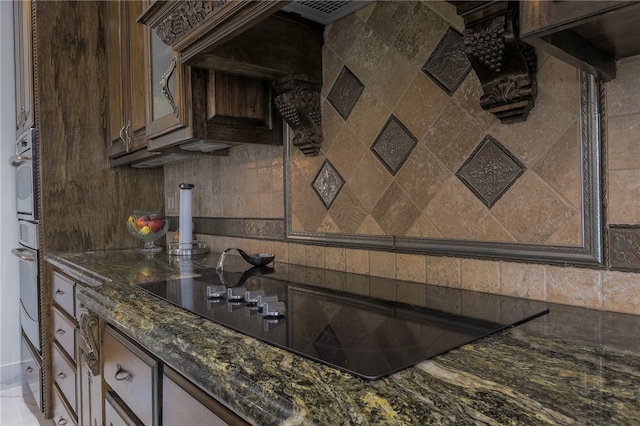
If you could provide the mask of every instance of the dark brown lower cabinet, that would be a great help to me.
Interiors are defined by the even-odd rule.
[[[139,420],[142,424],[150,426],[160,424],[159,417],[158,402],[159,361],[154,357],[114,328],[107,324],[104,329],[102,354],[103,358],[103,376],[108,389],[116,394]]]
[[[117,425],[151,425],[174,426],[197,425],[217,426],[230,425],[249,425],[245,421],[183,376],[160,361],[153,355],[115,328],[106,323],[104,330],[102,344],[103,374],[106,392],[105,401],[105,422],[106,426]]]
[[[75,291],[86,285],[81,281],[76,282],[56,269],[53,274],[55,282],[69,285],[59,290],[52,309],[53,322],[52,363],[52,373],[55,377],[52,384],[52,414],[56,425],[107,426],[127,426],[248,425],[243,419],[203,390],[118,329],[97,316],[77,300],[66,300],[69,294],[75,295]],[[43,385],[38,380],[40,368],[27,344],[24,344],[23,353],[30,386],[37,390]]]
[[[217,426],[230,425],[248,425],[246,422],[226,407],[214,399],[181,375],[165,365],[162,380],[162,420],[164,426],[201,425]]]

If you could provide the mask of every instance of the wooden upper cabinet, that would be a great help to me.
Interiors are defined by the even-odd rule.
[[[181,148],[190,149],[196,144],[206,149],[247,143],[282,145],[282,121],[286,121],[295,133],[293,144],[302,150],[305,155],[317,155],[322,140],[321,123],[320,92],[322,80],[322,50],[324,27],[288,13],[278,11],[290,1],[261,1],[241,0],[229,2],[209,2],[206,7],[194,7],[190,1],[153,1],[138,20],[152,28],[159,40],[180,54],[178,63],[190,67],[191,95],[186,98],[191,105],[190,136],[193,144],[180,143]],[[163,149],[157,144],[150,140],[149,149]]]
[[[147,147],[145,129],[146,122],[145,107],[145,99],[144,34],[145,28],[136,22],[136,18],[143,10],[144,6],[142,1],[108,1],[107,6],[107,34],[109,69],[110,134],[110,158],[118,157]]]
[[[13,3],[14,11],[14,41],[15,45],[14,49],[15,59],[16,121],[16,136],[17,138],[34,125],[34,96],[33,81],[34,77],[33,70],[33,30],[32,7],[31,1],[16,1]]]
[[[191,107],[190,68],[179,63],[180,55],[160,40],[155,31],[141,24],[136,24],[144,28],[145,36],[146,86],[146,114],[147,120],[146,127],[149,149],[161,149],[173,145],[177,142],[190,139],[192,135],[191,124]]]

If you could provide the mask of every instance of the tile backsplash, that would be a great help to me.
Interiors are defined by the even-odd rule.
[[[431,8],[434,2],[379,2],[366,7],[326,29],[324,73],[324,91],[328,93],[322,108],[326,131],[319,157],[328,159],[334,173],[344,180],[330,206],[308,192],[309,183],[325,164],[296,153],[293,157],[291,203],[296,221],[293,230],[354,234],[383,235],[578,246],[582,240],[580,142],[577,123],[579,115],[579,82],[577,70],[548,55],[540,55],[537,104],[526,122],[506,125],[480,107],[481,86],[465,55],[457,20],[448,21]],[[418,39],[428,48],[417,49],[410,41]]]
[[[412,236],[575,245],[581,241],[579,144],[577,127],[578,75],[575,69],[539,51],[538,99],[526,123],[504,125],[479,107],[480,85],[473,71],[460,73],[460,81],[437,82],[431,60],[441,41],[455,46],[455,33],[461,31],[461,23],[452,6],[444,2],[376,2],[325,29],[323,101],[323,145],[318,157],[293,156],[291,183],[292,229],[324,232]],[[252,250],[274,252],[280,261],[411,281],[417,284],[394,296],[416,302],[427,297],[419,283],[429,283],[613,311],[640,314],[640,274],[615,271],[355,249],[218,235],[200,235],[215,252],[236,245]],[[179,182],[194,183],[193,216],[205,218],[261,218],[285,220],[283,147],[249,145],[232,148],[229,157],[206,156],[164,166],[167,214],[178,216]],[[607,211],[608,224],[640,225],[640,140],[640,56],[619,61],[617,79],[605,85],[608,140]],[[473,161],[479,162],[504,161],[509,172],[503,181],[488,183],[473,181]]]

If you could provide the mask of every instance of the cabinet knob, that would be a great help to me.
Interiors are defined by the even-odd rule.
[[[59,289],[57,289],[55,293],[57,295],[63,295],[65,292]]]
[[[61,336],[65,334],[65,331],[62,329],[58,329],[56,332],[57,335]]]
[[[34,369],[30,366],[28,366],[25,371],[28,373],[30,373],[34,371]]]
[[[61,380],[65,379],[66,378],[66,374],[62,372],[60,372],[57,376],[58,379]]]
[[[57,422],[56,424],[62,426],[67,425],[68,423],[68,421],[66,419],[62,418],[60,418]]]
[[[133,378],[133,375],[129,372],[123,369],[121,365],[117,363],[117,370],[114,377],[116,381],[121,381],[125,380],[129,382],[131,382]]]

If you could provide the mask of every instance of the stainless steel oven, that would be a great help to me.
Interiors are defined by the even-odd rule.
[[[27,221],[23,220],[19,220],[19,247],[12,249],[12,253],[19,258],[20,312],[22,330],[38,352],[41,352],[40,319],[39,280],[38,253],[39,244],[38,237],[38,227],[37,223]]]
[[[16,144],[16,155],[10,158],[10,164],[16,168],[16,206],[18,218],[31,221],[37,221],[38,219],[36,204],[36,185],[35,166],[34,162],[35,158],[36,142],[36,132],[35,128],[31,128],[20,137]]]
[[[25,379],[34,396],[40,409],[42,409],[42,385],[43,381],[42,354],[41,311],[39,265],[39,218],[37,204],[37,151],[36,128],[31,128],[20,136],[17,141],[15,155],[10,158],[10,163],[15,169],[16,201],[16,214],[18,219],[19,239],[12,253],[19,258],[20,320],[22,332],[22,366],[24,370]]]
[[[15,155],[10,158],[10,163],[15,169],[16,201],[16,213],[18,218],[19,234],[19,246],[11,251],[19,258],[20,300],[21,306],[21,326],[28,339],[39,352],[41,352],[40,321],[39,280],[39,264],[38,253],[39,247],[37,201],[36,156],[37,152],[36,129],[32,127],[18,138],[16,145]]]

